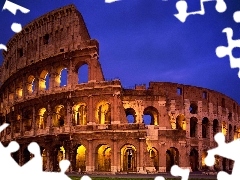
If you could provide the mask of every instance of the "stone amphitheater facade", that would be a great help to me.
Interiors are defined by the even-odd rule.
[[[99,60],[99,45],[97,41],[91,38],[85,25],[83,18],[74,5],[69,5],[45,14],[24,27],[22,31],[11,38],[7,45],[8,51],[4,52],[4,61],[0,69],[0,114],[0,122],[11,124],[8,128],[1,133],[1,142],[5,145],[15,139],[20,145],[20,150],[11,155],[21,166],[33,157],[26,149],[30,142],[37,142],[41,148],[44,171],[59,171],[59,161],[63,159],[69,159],[71,163],[70,171],[85,171],[89,173],[104,172],[115,173],[126,172],[149,173],[169,171],[172,165],[177,164],[181,167],[188,168],[193,171],[202,170],[231,170],[233,162],[217,156],[214,167],[207,167],[203,161],[208,149],[215,147],[214,135],[218,132],[224,132],[227,142],[239,137],[239,106],[237,102],[221,93],[204,88],[167,82],[150,82],[148,88],[144,85],[137,85],[131,89],[123,88],[119,79],[106,81],[103,74]],[[84,83],[78,83],[78,72],[84,64],[88,66],[88,81]],[[67,82],[66,86],[61,86],[62,74],[63,69],[67,69]]]

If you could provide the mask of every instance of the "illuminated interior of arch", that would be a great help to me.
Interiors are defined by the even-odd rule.
[[[136,148],[132,145],[126,145],[121,148],[121,171],[136,171],[137,169],[137,165]]]
[[[39,110],[38,118],[38,122],[37,126],[38,124],[38,129],[44,129],[46,125],[45,123],[46,113],[45,115],[46,111],[46,108],[42,108]]]
[[[107,145],[102,145],[98,148],[97,153],[97,170],[100,171],[111,171],[111,148]]]
[[[78,146],[77,150],[76,161],[76,170],[81,171],[86,171],[86,149],[83,145],[79,145],[81,146]]]
[[[106,102],[102,102],[98,104],[96,114],[96,119],[98,119],[99,124],[110,124],[111,122],[111,107],[110,103]]]
[[[177,116],[176,121],[176,129],[186,130],[186,120],[184,115],[182,114],[181,114]]]
[[[65,158],[65,150],[63,146],[62,145],[58,151],[57,159],[59,163],[61,160],[65,160],[66,156]]]
[[[49,75],[48,71],[45,70],[44,69],[40,75],[39,84],[39,88],[43,90],[47,89],[47,84],[46,86],[47,80],[47,76]]]
[[[222,124],[222,132],[226,137],[227,133],[227,126],[225,121],[223,121]]]
[[[55,112],[53,116],[53,126],[55,127],[59,127],[64,125],[64,121],[65,109],[63,105],[59,105],[55,107]]]
[[[87,123],[87,118],[86,105],[85,103],[81,103],[76,105],[73,107],[73,116],[74,124],[79,125],[86,125]]]
[[[158,151],[154,148],[151,148],[149,151],[149,155],[151,159],[152,163],[152,166],[156,168],[155,169],[157,172],[159,169],[159,155]]]

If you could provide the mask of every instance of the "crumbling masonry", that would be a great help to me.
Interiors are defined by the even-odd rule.
[[[124,89],[119,79],[105,81],[99,61],[99,43],[95,40],[91,39],[81,15],[73,5],[70,5],[45,14],[24,27],[21,32],[13,36],[7,45],[8,51],[4,53],[4,61],[0,69],[1,84],[0,89],[0,119],[1,125],[5,122],[11,124],[1,135],[1,141],[6,144],[15,139],[20,145],[20,150],[12,155],[17,162],[22,165],[33,157],[27,150],[28,144],[33,141],[37,142],[41,147],[43,163],[43,169],[47,171],[58,171],[58,164],[61,159],[68,159],[72,162],[69,171],[87,171],[88,173],[103,172],[115,173],[126,172],[152,173],[169,171],[172,164],[177,164],[181,167],[189,168],[193,171],[209,169],[214,170],[230,170],[233,165],[232,161],[217,157],[214,167],[207,167],[202,159],[206,156],[206,151],[217,145],[212,137],[218,132],[223,132],[228,142],[239,137],[239,106],[237,102],[221,93],[203,88],[174,83],[150,82],[148,88],[144,85],[136,85],[134,89]],[[79,81],[79,72],[83,66],[87,66],[88,74],[88,80],[85,84]],[[62,86],[63,72],[67,68],[66,85]]]

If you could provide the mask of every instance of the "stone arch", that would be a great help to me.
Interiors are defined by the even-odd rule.
[[[130,144],[128,144],[124,145],[121,149],[121,171],[134,172],[138,171],[137,170],[137,152],[135,146],[134,146]]]
[[[58,69],[57,67],[55,79],[55,83],[56,87],[61,87],[66,86],[68,82],[67,83],[68,71],[66,67],[59,67]]]
[[[136,111],[132,108],[127,108],[126,110],[125,108],[126,117],[128,121],[128,123],[136,123]]]
[[[41,108],[41,110],[40,108],[38,112],[37,123],[37,129],[45,129],[47,125],[47,113],[46,108]]]
[[[198,131],[197,127],[198,119],[195,117],[191,117],[190,120],[190,137],[197,137],[197,133]]]
[[[76,125],[87,125],[87,108],[86,103],[79,103],[73,106],[73,124]]]
[[[145,119],[145,118],[143,120],[145,124],[150,125],[158,125],[158,118],[159,114],[157,109],[156,108],[152,106],[148,106],[148,107],[144,109],[143,114],[145,116],[147,116],[146,115],[150,117],[150,123],[147,123]]]
[[[59,163],[60,161],[65,159],[66,153],[64,146],[59,145],[55,145],[54,148],[53,163],[52,161],[53,165],[53,171],[58,171],[60,170]]]
[[[22,98],[23,94],[23,83],[22,82],[18,82],[16,86],[16,97],[18,98]]]
[[[90,78],[89,77],[89,65],[85,62],[83,63],[81,63],[81,65],[76,66],[78,77],[78,84],[85,83],[87,83],[88,82]]]
[[[204,117],[202,121],[202,138],[209,138],[210,136],[210,129],[209,131],[210,127],[209,121],[207,117]]]
[[[101,144],[103,145],[98,145],[96,149],[96,169],[97,171],[101,171],[110,172],[111,170],[111,150],[110,146],[106,144]]]
[[[155,168],[156,172],[160,171],[159,170],[159,153],[157,149],[153,147],[153,149],[152,147],[149,151],[149,154],[151,161],[152,166]]]
[[[86,171],[86,147],[84,145],[80,144],[79,143],[76,147],[75,152],[76,150],[76,163],[75,167],[76,171],[81,172],[81,173]]]
[[[66,111],[64,106],[62,105],[57,105],[54,110],[53,118],[53,122],[52,123],[53,127],[59,127],[64,126],[65,120],[64,122],[65,118],[65,111]]]
[[[179,163],[179,153],[178,149],[174,147],[170,147],[170,148],[166,150],[166,171],[170,171],[171,167],[174,165],[178,165]]]
[[[102,102],[98,103],[96,113],[96,119],[97,119],[99,124],[111,124],[111,105],[110,103],[105,101],[100,101]]]
[[[32,110],[28,109],[27,109],[23,111],[22,124],[23,122],[23,132],[30,131],[32,128],[32,123],[33,115]]]
[[[191,114],[197,114],[198,112],[198,106],[196,102],[192,102],[190,105],[189,110]]]
[[[194,148],[190,151],[190,166],[192,170],[193,171],[197,171],[198,169],[198,164],[199,166],[198,159],[199,155],[197,150]]]
[[[39,89],[41,90],[45,90],[49,89],[49,72],[47,70],[43,70],[40,74],[39,81]]]
[[[183,114],[179,114],[176,119],[176,129],[181,130],[186,130],[186,120],[184,115]]]
[[[31,94],[35,91],[36,87],[35,77],[33,75],[29,75],[31,76],[28,76],[27,81],[27,90],[28,94]]]

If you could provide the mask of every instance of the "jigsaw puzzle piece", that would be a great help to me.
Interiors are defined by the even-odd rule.
[[[186,19],[189,14],[187,12],[187,7],[188,9],[187,2],[185,1],[178,1],[176,4],[176,9],[178,10],[178,14],[173,15],[182,22],[185,22]]]
[[[240,23],[240,11],[236,11],[235,13],[234,11],[233,18],[236,23]]]
[[[225,4],[224,0],[217,0],[215,8],[219,13],[225,12],[227,8],[226,3]]]
[[[89,176],[85,175],[83,176],[82,176],[80,180],[92,180]],[[163,180],[161,179],[156,179],[156,178],[153,180]],[[165,179],[164,178],[164,180],[165,180]]]
[[[183,169],[181,168],[177,165],[173,165],[171,168],[170,173],[174,176],[181,176],[182,177],[181,180],[188,180],[190,172],[190,170],[188,169]]]
[[[153,179],[156,180],[165,180],[165,178],[161,176],[157,176]]]

